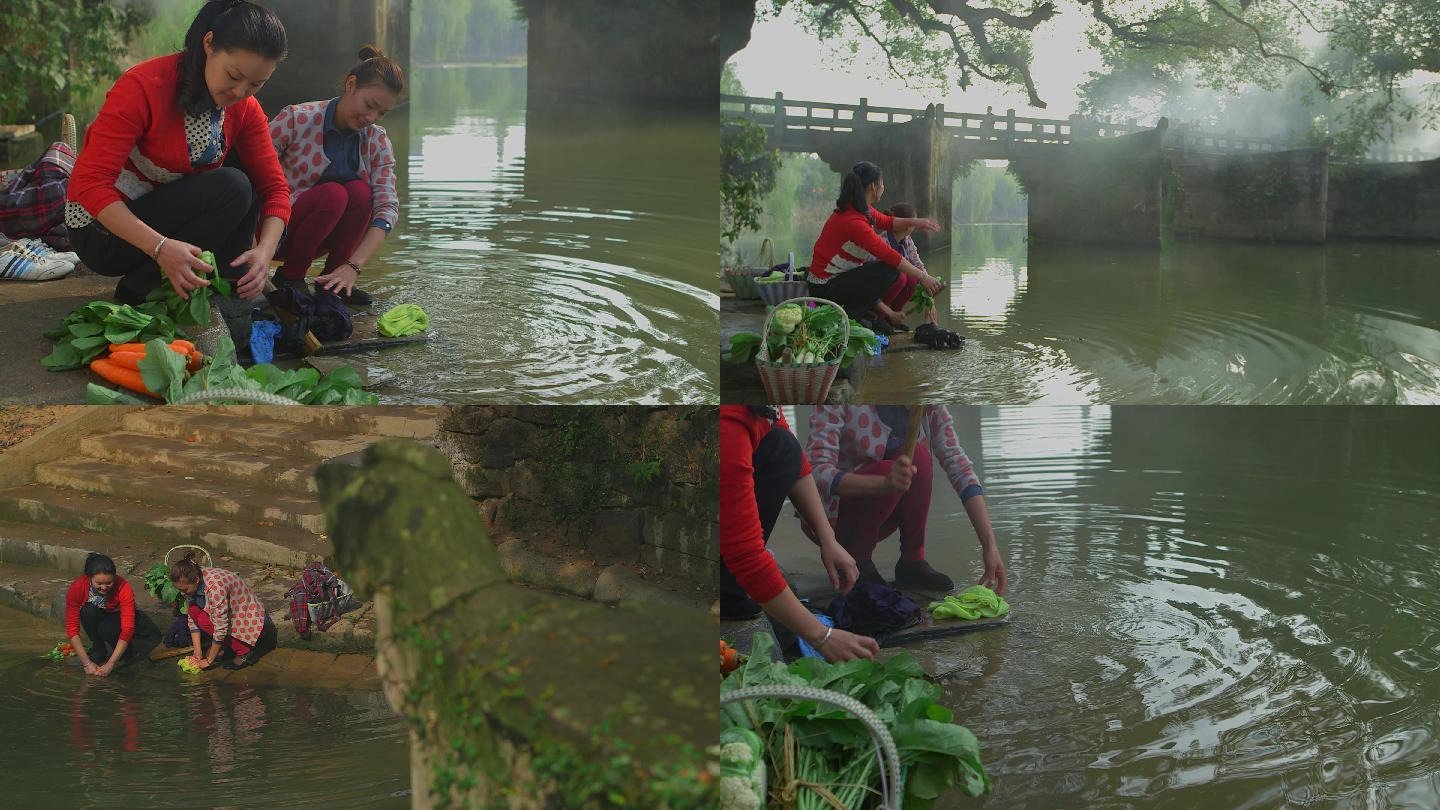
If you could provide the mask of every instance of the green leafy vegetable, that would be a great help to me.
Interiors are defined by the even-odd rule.
[[[75,309],[55,328],[44,333],[45,338],[55,341],[55,347],[40,363],[50,371],[64,371],[82,368],[104,353],[110,343],[144,342],[156,338],[171,340],[176,336],[175,323],[168,315],[104,301],[95,301]]]
[[[211,271],[196,273],[201,278],[210,281],[210,286],[190,290],[188,300],[181,298],[168,281],[164,281],[146,298],[146,305],[153,306],[182,326],[207,326],[211,323],[210,303],[213,294],[227,296],[231,294],[232,284],[220,275],[214,253],[204,250],[199,258],[210,265]]]
[[[145,590],[164,604],[170,605],[177,604],[183,595],[170,580],[168,567],[163,562],[152,565],[143,576]]]
[[[771,362],[821,364],[833,362],[838,358],[841,367],[848,367],[857,357],[879,354],[881,345],[874,332],[861,326],[858,322],[849,319],[849,339],[845,339],[846,316],[840,309],[826,306],[810,308],[791,303],[776,309],[768,337],[763,340]],[[748,331],[732,334],[729,350],[721,355],[724,361],[737,364],[749,362],[756,356],[762,343],[762,337]]]
[[[935,302],[932,294],[922,286],[917,285],[913,294],[906,306],[905,311],[909,313],[925,313],[929,312],[935,308]]]
[[[817,687],[847,695],[868,706],[888,728],[897,745],[905,774],[904,807],[928,810],[939,796],[953,789],[973,797],[989,792],[992,786],[981,761],[978,741],[970,731],[954,723],[953,711],[938,703],[942,688],[925,680],[920,664],[906,653],[881,661],[856,660],[833,665],[816,658],[805,658],[788,665],[773,659],[773,640],[766,634],[756,634],[748,661],[721,682],[721,694],[749,686],[777,684]],[[782,790],[791,785],[797,792],[794,806],[799,810],[819,810],[831,807],[822,790],[847,808],[876,808],[880,779],[871,736],[862,722],[846,711],[811,701],[764,699],[727,705],[721,713],[722,738],[728,728],[752,730],[765,744],[770,784]],[[787,739],[796,752],[793,758],[786,755]]]

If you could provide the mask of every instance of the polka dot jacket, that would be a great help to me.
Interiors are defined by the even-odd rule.
[[[266,612],[261,601],[252,589],[235,573],[220,568],[202,568],[202,577],[204,581],[205,599],[205,609],[214,625],[214,639],[218,643],[232,637],[245,644],[253,646],[257,642],[265,622]],[[193,619],[189,621],[190,632],[198,632],[198,628]]]
[[[806,455],[813,469],[813,474],[832,526],[838,518],[840,498],[832,493],[835,479],[845,473],[884,459],[891,430],[878,416],[874,407],[858,406],[817,406],[810,418]],[[980,484],[972,463],[959,443],[951,415],[944,406],[926,406],[920,441],[927,442],[932,456],[945,471],[956,492],[964,497],[979,492]]]
[[[280,110],[270,122],[270,135],[290,190],[292,204],[303,193],[314,187],[330,163],[324,152],[324,124],[326,109],[335,100],[324,100],[288,106]],[[385,223],[385,230],[393,228],[399,217],[399,200],[395,184],[395,158],[392,145],[384,128],[378,125],[372,125],[361,131],[359,178],[371,185],[373,202],[372,221]]]

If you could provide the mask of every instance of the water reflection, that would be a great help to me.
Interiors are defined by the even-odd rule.
[[[930,269],[951,281],[942,304],[959,330],[972,338],[964,354],[918,353],[875,367],[866,388],[892,397],[907,391],[925,399],[1005,403],[1440,403],[1440,280],[1427,270],[1440,258],[1440,249],[1426,245],[1354,244],[1295,246],[1183,242],[1161,251],[1026,244],[1024,225],[957,225],[951,250],[925,258]]]
[[[408,807],[409,754],[406,731],[380,692],[254,687],[238,682],[184,681],[172,667],[128,666],[106,679],[88,678],[76,668],[56,666],[37,657],[59,637],[58,626],[0,607],[0,727],[6,731],[0,750],[0,783],[6,807],[51,807],[63,803],[87,807],[148,807],[199,801],[208,806],[327,807]]]
[[[416,71],[410,109],[409,174],[400,223],[373,286],[392,303],[413,302],[426,307],[438,338],[427,347],[381,352],[367,361],[391,383],[380,392],[396,400],[567,402],[674,402],[710,399],[717,395],[718,360],[710,350],[718,323],[718,298],[711,289],[717,258],[714,237],[714,200],[718,193],[717,138],[712,115],[579,104],[543,110],[527,104],[523,68],[423,68]]]
[[[945,679],[946,697],[979,739],[997,790],[987,804],[1009,807],[1118,807],[1440,806],[1440,678],[1440,468],[1440,424],[1427,409],[1135,407],[1093,408],[955,408],[957,430],[985,485],[993,524],[1009,568],[1014,622],[1004,631],[971,634],[917,649]],[[979,549],[961,503],[942,476],[935,483],[926,558],[958,580],[980,575]],[[822,585],[813,574],[813,549],[786,516],[771,543],[803,590]],[[889,541],[875,555],[880,571],[889,571],[899,553]],[[936,806],[967,807],[974,803],[952,800]],[[809,411],[797,413],[802,437]]]

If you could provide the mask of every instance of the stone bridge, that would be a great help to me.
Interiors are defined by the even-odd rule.
[[[944,224],[951,219],[953,181],[976,160],[1007,160],[1028,194],[1030,238],[1038,241],[1158,245],[1163,234],[1188,237],[1319,243],[1334,238],[1440,238],[1439,210],[1392,218],[1393,225],[1365,213],[1381,201],[1375,191],[1382,181],[1399,183],[1405,199],[1431,203],[1424,181],[1437,173],[1440,163],[1417,151],[1377,150],[1367,163],[1332,168],[1329,146],[1302,146],[1283,140],[1172,124],[1163,117],[1155,127],[1097,121],[1074,115],[1067,119],[1026,118],[1009,109],[1003,114],[948,111],[940,104],[922,110],[854,104],[790,100],[777,93],[773,98],[721,96],[722,124],[744,118],[768,130],[771,143],[782,151],[814,153],[840,174],[861,159],[877,163],[885,172],[888,199],[909,201]],[[929,249],[948,243],[948,228],[919,246]]]

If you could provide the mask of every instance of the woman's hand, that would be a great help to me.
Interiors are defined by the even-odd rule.
[[[860,658],[871,660],[878,654],[879,647],[874,638],[856,634],[836,628],[830,631],[830,638],[818,650],[827,661],[834,663]],[[823,633],[815,639],[807,639],[812,646],[825,637]]]
[[[832,538],[830,541],[821,544],[821,556],[822,564],[829,575],[832,587],[843,594],[847,594],[858,580],[858,568],[851,555]]]
[[[343,264],[316,278],[317,285],[340,296],[348,296],[353,289],[358,278],[358,272],[348,264]]]
[[[984,566],[984,574],[978,583],[992,589],[998,595],[1003,596],[1007,588],[1007,572],[1003,561],[995,544],[991,543],[982,549],[982,558]]]
[[[236,258],[231,264],[232,267],[243,268],[245,272],[235,283],[235,295],[242,300],[249,300],[258,296],[264,287],[269,275],[269,265],[274,253],[275,247],[262,242],[256,245]]]
[[[903,312],[894,309],[883,303],[878,303],[876,308],[881,317],[895,325],[901,325],[906,321]]]
[[[914,469],[910,457],[901,454],[894,459],[885,478],[886,484],[893,492],[907,492],[913,480]]]
[[[114,666],[113,662],[108,662],[101,666],[97,667],[96,671],[94,674],[100,677],[107,677],[113,670]]]
[[[86,660],[82,662],[82,667],[87,675],[94,675],[98,674],[99,668],[94,662]]]
[[[181,299],[188,300],[190,291],[208,286],[210,282],[199,277],[195,271],[210,272],[211,268],[209,264],[199,258],[201,251],[200,247],[181,241],[167,239],[161,246],[157,262],[161,272]]]
[[[916,220],[916,228],[923,231],[934,233],[940,232],[941,228],[939,224],[935,219],[929,218],[924,218]]]
[[[939,294],[940,291],[944,289],[944,284],[936,277],[927,273],[918,282],[923,288],[933,296]]]

